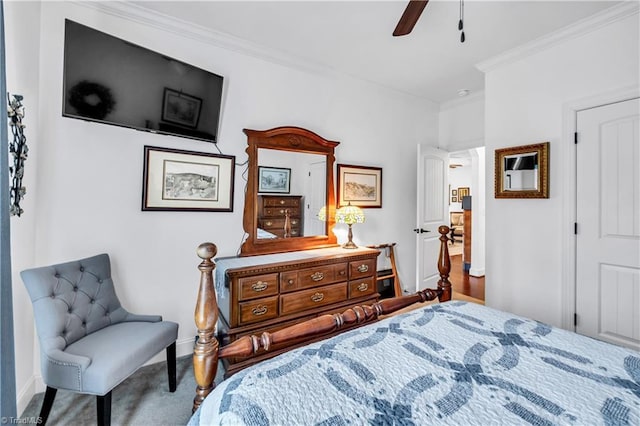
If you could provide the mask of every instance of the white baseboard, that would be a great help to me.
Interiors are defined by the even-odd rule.
[[[17,396],[17,412],[21,414],[27,406],[35,394],[44,392],[46,388],[41,375],[39,373],[33,375]],[[193,352],[194,338],[186,338],[176,342],[176,356],[180,357],[192,354]],[[146,363],[144,365],[150,365],[158,362],[162,362],[166,360],[166,352],[162,351],[157,354]]]
[[[475,268],[471,267],[469,271],[469,275],[472,276],[477,277],[481,277],[485,276],[485,268]]]
[[[27,382],[24,387],[20,390],[17,396],[17,412],[20,416],[28,405],[36,391],[36,377],[32,376]],[[39,382],[42,382],[41,377]]]

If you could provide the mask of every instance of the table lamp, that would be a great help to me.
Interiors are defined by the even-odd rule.
[[[344,223],[348,224],[348,242],[341,247],[349,249],[353,249],[358,247],[352,240],[352,224],[357,223],[365,223],[365,218],[364,213],[362,209],[356,206],[353,206],[349,203],[347,206],[343,206],[337,210],[335,218],[337,223]]]

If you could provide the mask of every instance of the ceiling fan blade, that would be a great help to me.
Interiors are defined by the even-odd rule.
[[[393,36],[401,36],[409,34],[412,30],[419,18],[427,4],[429,0],[410,0],[393,33]]]

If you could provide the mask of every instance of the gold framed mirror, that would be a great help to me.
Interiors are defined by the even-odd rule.
[[[332,231],[335,221],[335,199],[333,171],[335,159],[334,151],[339,142],[326,140],[313,132],[299,127],[279,127],[265,131],[247,129],[243,130],[247,137],[248,170],[243,221],[243,226],[247,236],[240,249],[240,256],[267,254],[336,246],[338,241]]]
[[[495,198],[549,198],[549,142],[499,149],[495,149]]]

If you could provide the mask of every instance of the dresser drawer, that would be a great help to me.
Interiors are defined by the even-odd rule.
[[[349,299],[353,299],[363,297],[372,294],[376,292],[376,288],[375,284],[374,277],[368,277],[349,282]]]
[[[300,207],[301,199],[302,198],[298,196],[294,197],[279,197],[275,196],[271,197],[267,196],[262,196],[263,204],[264,207]]]
[[[274,318],[278,317],[278,296],[271,297],[244,302],[239,302],[240,314],[240,319],[239,323],[242,325]]]
[[[345,272],[346,270],[346,264],[343,263],[339,264],[318,266],[313,268],[302,269],[298,273],[297,283],[299,289],[313,287],[320,285],[327,284],[348,279]]]
[[[291,314],[343,301],[347,299],[347,282],[326,286],[285,294],[280,296],[280,311],[281,315]]]
[[[290,218],[293,217],[300,217],[300,208],[296,207],[265,207],[262,211],[261,216],[266,217],[273,217],[278,218],[276,217],[284,218],[288,209]]]
[[[259,220],[259,226],[264,229],[276,228],[280,229],[284,229],[285,219],[284,217],[280,218],[263,218]],[[300,226],[300,220],[296,218],[290,218],[290,224],[292,228]]]
[[[299,288],[298,273],[297,271],[289,271],[280,273],[280,292],[288,292],[296,290]]]
[[[242,301],[262,297],[274,295],[278,293],[278,276],[278,273],[268,274],[257,276],[238,278],[238,285],[239,289],[238,300]]]
[[[362,277],[372,276],[375,273],[376,263],[375,259],[365,259],[367,260],[349,262],[349,279],[352,280]]]

